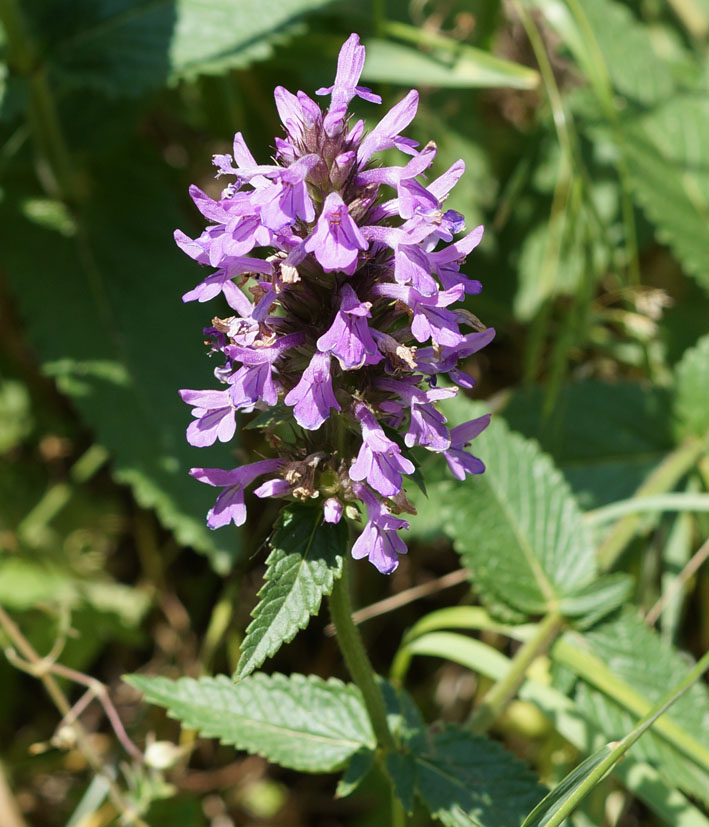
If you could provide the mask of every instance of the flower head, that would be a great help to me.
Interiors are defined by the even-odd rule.
[[[258,425],[268,430],[289,418],[297,439],[285,442],[276,432],[269,435],[268,444],[278,455],[230,470],[195,468],[191,474],[202,482],[222,489],[206,520],[211,528],[246,520],[245,489],[260,476],[268,476],[253,492],[259,497],[307,499],[322,503],[324,522],[335,523],[356,513],[357,502],[364,505],[368,519],[351,552],[355,558],[367,558],[384,574],[394,570],[407,547],[398,533],[409,525],[395,514],[411,508],[404,491],[406,479],[416,472],[410,449],[443,454],[455,478],[482,471],[485,466],[465,449],[490,419],[485,416],[451,429],[436,403],[475,383],[459,364],[490,341],[495,331],[486,330],[471,313],[454,305],[480,291],[480,284],[459,271],[483,235],[481,226],[466,234],[462,215],[445,207],[446,198],[465,170],[461,160],[427,183],[437,150],[433,142],[422,147],[403,134],[417,113],[418,93],[410,91],[369,132],[347,112],[355,97],[377,105],[381,97],[359,84],[366,52],[354,33],[341,48],[334,84],[315,93],[331,96],[326,112],[306,93],[277,87],[273,95],[285,133],[275,139],[275,162],[260,165],[237,132],[232,154],[213,157],[218,177],[230,181],[216,200],[194,186],[190,191],[195,205],[210,224],[196,239],[176,231],[177,246],[201,265],[214,269],[182,297],[186,301],[226,300],[231,316],[215,318],[207,332],[212,355],[222,356],[214,371],[221,389],[180,391],[195,415],[186,436],[195,447],[232,440],[240,418],[255,410],[276,409]],[[401,166],[381,166],[375,154],[395,147],[406,155]],[[439,387],[440,375],[447,375],[453,386]]]

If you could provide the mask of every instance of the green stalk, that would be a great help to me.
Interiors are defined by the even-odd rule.
[[[41,62],[38,49],[16,0],[0,0],[0,20],[5,28],[8,44],[8,62],[14,71],[26,78],[30,95],[28,118],[39,153],[45,160],[54,178],[59,195],[70,202],[80,201],[80,192],[49,85],[46,68]]]
[[[626,753],[629,749],[667,710],[709,667],[709,653],[708,651],[681,683],[669,693],[641,719],[636,727],[618,743],[606,746],[611,751],[595,767],[551,817],[544,822],[545,827],[559,827],[577,807],[583,799]]]
[[[671,490],[684,475],[693,468],[707,448],[706,442],[691,436],[671,453],[663,461],[640,487],[635,496],[639,498],[654,495],[663,494]],[[642,521],[642,516],[638,514],[631,514],[620,519],[605,538],[598,551],[598,559],[601,569],[605,571],[613,567],[635,535]]]
[[[509,704],[526,678],[527,671],[532,662],[541,654],[545,652],[561,630],[563,623],[563,616],[557,612],[551,612],[539,624],[533,635],[519,649],[512,660],[508,671],[486,694],[482,703],[469,718],[468,726],[473,732],[479,734],[486,732]]]
[[[625,500],[616,501],[607,506],[603,506],[588,512],[584,516],[590,523],[595,525],[605,523],[630,514],[666,512],[691,512],[700,513],[709,512],[709,494],[695,493],[676,492],[653,496],[638,496]]]
[[[329,600],[332,620],[335,628],[338,644],[352,678],[362,693],[365,705],[379,746],[388,751],[395,749],[395,743],[388,726],[384,699],[358,630],[353,621],[349,587],[349,559],[345,559],[342,577],[335,581]]]

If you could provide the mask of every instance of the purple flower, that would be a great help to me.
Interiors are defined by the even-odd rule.
[[[194,288],[183,295],[182,302],[188,302],[196,300],[201,303],[210,300],[223,293],[229,305],[243,315],[248,315],[242,311],[250,303],[241,290],[233,283],[232,279],[247,274],[257,274],[270,275],[272,271],[271,263],[259,259],[246,257],[234,257],[229,262],[228,266],[220,269],[206,278]]]
[[[371,317],[369,302],[360,302],[354,290],[348,284],[343,284],[340,290],[340,307],[330,328],[317,341],[317,349],[322,352],[331,352],[338,360],[344,370],[360,369],[364,364],[377,364],[383,357],[379,352],[368,326],[366,319]]]
[[[479,351],[493,340],[495,335],[495,328],[488,328],[483,331],[478,331],[466,335],[459,344],[453,347],[433,348],[422,348],[417,351],[417,367],[422,373],[432,376],[439,374],[448,373],[452,381],[462,388],[474,388],[475,382],[472,377],[457,367],[460,361]]]
[[[335,524],[339,523],[343,513],[344,507],[341,501],[335,497],[329,497],[325,502],[323,506],[324,517],[324,521],[328,523]]]
[[[297,385],[284,398],[285,405],[294,406],[294,415],[299,425],[308,430],[316,430],[328,418],[330,409],[333,408],[339,411],[341,407],[334,395],[330,370],[330,354],[317,351],[306,369]]]
[[[213,444],[217,439],[221,442],[229,442],[234,435],[236,427],[235,416],[235,409],[231,401],[231,397],[228,391],[199,390],[180,390],[180,395],[183,401],[193,406],[192,415],[198,418],[187,427],[186,436],[189,443],[197,447],[205,447]]]
[[[220,469],[198,468],[192,468],[189,473],[197,480],[223,489],[217,498],[215,505],[209,511],[207,517],[207,524],[209,528],[214,529],[225,526],[232,522],[238,527],[246,521],[246,508],[244,502],[244,489],[258,477],[264,474],[273,472],[283,465],[283,460],[277,459],[259,461],[229,471]]]
[[[418,212],[430,213],[438,208],[439,204],[438,199],[417,181],[416,177],[425,171],[432,163],[437,152],[436,144],[430,143],[420,152],[404,167],[382,167],[366,170],[358,175],[356,181],[360,184],[365,186],[372,183],[385,184],[396,187],[398,198],[397,206],[399,215],[405,219],[410,219]]]
[[[368,244],[357,225],[350,216],[348,208],[338,193],[332,192],[327,196],[313,234],[305,242],[305,250],[314,254],[318,262],[326,272],[339,271],[352,275],[356,269],[359,250],[367,250]]]
[[[452,347],[458,345],[464,337],[460,333],[456,314],[444,309],[462,297],[464,291],[461,284],[445,291],[438,291],[434,296],[425,296],[412,288],[394,284],[380,284],[374,288],[378,294],[388,296],[406,304],[413,311],[413,320],[411,326],[411,333],[418,342],[433,341],[436,345]]]
[[[343,45],[339,54],[335,81],[333,86],[316,90],[316,95],[324,95],[331,94],[331,107],[338,110],[347,106],[355,95],[373,103],[381,103],[381,97],[365,87],[357,86],[364,65],[365,55],[365,48],[360,45],[359,36],[353,32]]]
[[[400,492],[402,487],[402,474],[411,474],[416,469],[411,461],[402,456],[400,447],[386,436],[373,415],[363,403],[356,403],[354,412],[361,425],[363,441],[356,459],[349,470],[349,478],[355,481],[366,480],[369,485],[384,496],[392,496]]]
[[[224,348],[224,352],[233,360],[242,362],[242,367],[230,378],[232,402],[236,408],[249,408],[262,399],[267,405],[275,405],[277,401],[277,390],[272,374],[274,365],[284,352],[301,344],[304,340],[304,333],[294,333],[289,336],[283,337],[270,347],[245,347],[231,345]]]
[[[274,173],[267,173],[276,178],[276,182],[257,191],[251,199],[252,204],[259,206],[261,220],[265,226],[275,231],[292,224],[299,218],[306,222],[314,221],[315,212],[306,182],[307,176],[319,160],[317,155],[311,154],[297,160],[286,169],[276,168]]]
[[[354,487],[355,492],[365,505],[367,510],[368,521],[364,529],[354,544],[351,552],[354,559],[361,559],[367,557],[380,573],[391,574],[398,566],[398,556],[407,552],[406,543],[395,533],[401,529],[408,529],[409,525],[405,520],[392,516],[384,504],[363,485],[357,483]]]
[[[451,446],[444,454],[451,472],[458,480],[465,480],[465,474],[479,474],[485,472],[485,466],[482,461],[463,450],[465,446],[469,445],[470,441],[477,436],[489,425],[491,415],[487,414],[450,430]]]
[[[399,133],[408,126],[415,117],[418,105],[418,92],[412,90],[400,101],[395,105],[363,140],[357,152],[357,159],[362,169],[375,153],[396,147],[408,154],[415,154],[416,142],[409,139],[402,138]]]

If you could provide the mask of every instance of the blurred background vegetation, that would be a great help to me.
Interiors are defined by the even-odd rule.
[[[219,449],[196,451],[183,440],[189,418],[176,389],[207,386],[211,371],[201,340],[210,311],[179,301],[201,276],[172,243],[175,227],[196,235],[203,223],[186,194],[191,182],[214,194],[210,155],[230,151],[232,133],[241,130],[259,162],[267,162],[280,129],[271,93],[275,84],[310,92],[331,82],[339,45],[352,30],[360,33],[369,53],[364,78],[391,105],[413,86],[421,91],[420,113],[409,135],[439,144],[436,172],[463,157],[468,170],[448,204],[487,230],[466,271],[485,285],[469,307],[498,334],[470,368],[480,377],[476,395],[553,456],[586,510],[629,497],[692,435],[706,431],[709,394],[709,2],[703,0],[164,0],[0,0],[0,604],[9,659],[0,659],[0,823],[92,827],[114,823],[118,806],[88,764],[101,764],[125,797],[144,803],[150,827],[377,825],[385,783],[371,780],[352,798],[333,800],[334,778],[299,776],[186,733],[120,681],[122,673],[141,670],[173,677],[232,671],[263,573],[264,543],[275,514],[266,503],[252,503],[247,527],[209,533],[203,522],[211,495],[187,476],[189,466],[229,464]],[[611,562],[634,577],[633,605],[647,612],[669,588],[672,599],[657,624],[664,642],[696,656],[709,648],[709,575],[697,564],[678,591],[672,584],[709,533],[707,514],[645,518]],[[360,605],[428,583],[427,596],[370,619],[364,629],[376,670],[386,674],[401,635],[427,610],[476,600],[462,576],[446,588],[435,580],[462,566],[439,517],[423,503],[406,559],[390,580],[361,565],[357,592]],[[518,700],[493,731],[552,784],[581,757],[529,703]],[[488,684],[460,665],[421,659],[409,675],[417,698],[432,717],[457,720]],[[651,825],[669,823],[611,778],[602,784],[577,818],[577,825]],[[323,615],[272,661],[274,670],[344,675]],[[152,740],[172,740],[183,748],[172,769],[140,767],[117,735],[109,717],[118,718],[141,750]],[[84,694],[88,674],[108,688],[108,715],[97,699],[80,711],[84,735],[57,721]],[[704,462],[670,482],[691,493],[707,490],[709,466]],[[27,662],[48,654],[58,664],[53,677],[26,675]],[[509,653],[514,643],[489,630],[484,641]],[[255,431],[244,431],[243,450],[257,447]],[[377,118],[376,108],[361,104],[362,117]],[[8,632],[13,622],[29,649]],[[701,811],[701,790],[688,790]]]

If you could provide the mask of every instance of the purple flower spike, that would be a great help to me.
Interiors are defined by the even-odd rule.
[[[231,440],[235,433],[237,412],[263,411],[248,424],[263,434],[258,450],[281,455],[233,470],[193,469],[192,476],[223,489],[207,519],[211,528],[245,521],[244,488],[260,475],[266,475],[254,492],[256,496],[322,502],[322,522],[334,524],[352,516],[356,500],[366,507],[368,521],[352,551],[354,558],[366,557],[383,573],[392,573],[407,547],[397,532],[409,525],[393,514],[412,509],[403,486],[415,468],[406,451],[415,446],[443,454],[456,478],[483,471],[483,464],[464,449],[489,421],[485,416],[450,431],[437,403],[475,384],[462,362],[490,341],[495,331],[483,329],[471,311],[451,305],[481,291],[480,283],[460,272],[466,257],[481,240],[482,226],[466,234],[464,216],[443,206],[466,166],[459,160],[430,182],[425,179],[438,151],[432,141],[422,148],[403,134],[417,113],[418,93],[412,89],[369,130],[347,110],[355,96],[378,104],[380,97],[359,84],[366,52],[355,33],[341,47],[334,84],[317,92],[331,95],[326,112],[302,90],[294,94],[279,85],[273,93],[285,133],[276,139],[274,160],[260,165],[239,133],[235,134],[232,155],[214,155],[216,177],[229,179],[217,198],[194,186],[189,193],[208,225],[196,239],[176,231],[176,244],[200,265],[212,268],[198,285],[184,295],[184,302],[225,298],[231,309],[227,318],[214,317],[204,331],[209,354],[218,360],[212,371],[221,389],[180,391],[195,417],[187,430],[187,440],[198,447]],[[408,157],[383,163],[374,154],[394,148]],[[447,375],[454,387],[437,387],[441,375]],[[285,438],[287,424],[294,438]]]
[[[406,543],[395,533],[401,529],[409,529],[409,524],[404,520],[393,516],[382,502],[363,485],[359,484],[352,487],[357,495],[367,507],[368,523],[354,544],[351,552],[354,559],[368,558],[381,574],[391,574],[398,566],[398,556],[407,552]]]
[[[326,272],[339,271],[352,275],[356,269],[359,251],[367,249],[368,243],[357,225],[350,216],[348,209],[339,194],[333,192],[327,196],[314,232],[305,242],[305,250],[314,254],[318,262]]]
[[[264,474],[274,472],[283,465],[283,460],[277,459],[259,461],[229,471],[220,469],[194,468],[190,470],[190,475],[199,481],[217,487],[223,488],[214,505],[207,514],[207,524],[209,528],[214,529],[227,525],[231,522],[238,526],[243,525],[246,519],[246,508],[244,502],[244,489],[258,477]]]
[[[487,414],[454,428],[450,431],[451,447],[444,455],[452,475],[461,481],[465,479],[465,474],[479,474],[485,472],[485,465],[481,460],[462,450],[489,425],[491,415]]]
[[[329,330],[317,340],[318,351],[333,353],[344,370],[360,369],[364,364],[377,364],[383,357],[379,352],[368,326],[366,319],[371,317],[369,302],[361,303],[350,285],[344,284],[340,290],[341,302],[340,308]]]
[[[359,420],[362,430],[363,442],[357,457],[349,471],[350,480],[359,481],[366,480],[369,485],[381,494],[388,497],[400,493],[402,486],[402,474],[411,474],[416,469],[411,461],[402,456],[400,447],[386,436],[373,415],[364,404],[358,403],[355,406],[355,416]]]
[[[333,393],[330,366],[331,357],[329,353],[322,353],[318,351],[313,357],[309,365],[304,372],[300,381],[284,398],[285,405],[294,406],[294,415],[299,425],[308,430],[317,430],[328,417],[331,407],[339,411],[341,407]]]

